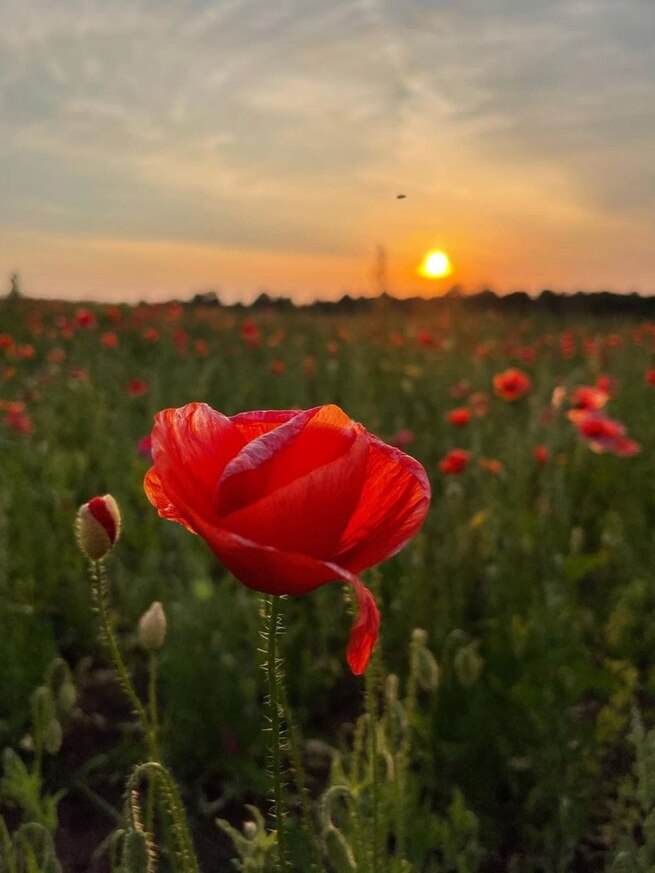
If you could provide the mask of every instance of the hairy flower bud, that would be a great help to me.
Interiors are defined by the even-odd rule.
[[[167,627],[167,619],[162,604],[156,600],[140,618],[138,626],[138,640],[141,647],[148,651],[152,651],[160,649],[164,643]]]
[[[76,529],[79,546],[88,558],[93,561],[99,561],[107,556],[120,535],[121,519],[119,508],[114,498],[110,494],[95,497],[80,507],[77,514]]]

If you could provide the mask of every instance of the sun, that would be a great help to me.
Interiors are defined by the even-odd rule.
[[[433,279],[445,277],[452,273],[452,264],[447,254],[442,251],[429,251],[426,255],[422,263],[418,269],[418,273],[425,278]]]

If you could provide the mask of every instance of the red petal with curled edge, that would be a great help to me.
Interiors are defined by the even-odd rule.
[[[236,414],[229,419],[239,430],[247,443],[277,428],[282,424],[298,415],[299,410],[265,410],[261,411],[252,411]]]
[[[151,504],[157,508],[160,517],[177,522],[185,527],[186,529],[195,534],[196,532],[193,528],[181,514],[177,507],[172,504],[163,488],[159,475],[154,468],[150,468],[145,477],[144,482],[144,490]]]
[[[301,595],[332,581],[340,580],[352,584],[358,606],[358,613],[351,630],[347,651],[347,660],[354,675],[360,675],[365,671],[378,638],[380,617],[372,594],[355,575],[334,563],[260,544],[228,531],[216,529],[206,529],[200,520],[197,531],[209,544],[216,555],[231,573],[241,582],[254,590],[271,594]]]
[[[265,496],[343,455],[349,450],[359,431],[350,418],[337,407],[329,405],[298,412],[292,417],[248,443],[242,451],[227,465],[221,478],[217,495],[219,514],[224,515],[246,507]],[[237,427],[243,427],[243,415],[233,419]],[[247,427],[253,428],[256,424],[251,412]],[[261,414],[266,422],[269,414]]]
[[[364,484],[359,503],[342,537],[338,550],[333,557],[334,562],[355,573],[372,566],[397,553],[416,533],[424,521],[430,502],[430,486],[425,470],[419,462],[395,448],[369,434],[370,449]]]
[[[359,500],[364,480],[369,447],[367,435],[363,431],[358,433],[346,453],[281,487],[274,488],[261,499],[221,518],[220,526],[246,538],[287,551],[295,552],[329,560],[334,552]],[[316,455],[310,451],[310,458]]]
[[[157,507],[163,503],[162,494],[166,496],[171,506],[181,510],[182,505],[192,506],[195,512],[207,518],[216,518],[216,509],[214,499],[216,485],[225,467],[245,444],[244,438],[230,419],[203,403],[191,403],[177,409],[165,409],[156,415],[152,436],[153,469],[159,479],[150,476],[148,496]],[[184,518],[187,526],[194,527],[186,513],[180,511],[178,521]],[[165,509],[164,517],[174,517]]]
[[[353,675],[362,675],[365,671],[378,638],[379,632],[380,615],[372,594],[356,576],[352,582],[358,605],[358,613],[351,630],[347,651],[347,659]]]

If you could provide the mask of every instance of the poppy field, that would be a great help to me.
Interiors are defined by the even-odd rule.
[[[360,310],[226,307],[196,303],[126,306],[9,299],[0,302],[0,771],[0,873],[274,870],[337,873],[474,873],[478,871],[649,871],[655,868],[655,657],[655,415],[655,323],[637,317],[475,309],[459,298],[396,307],[383,299]]]

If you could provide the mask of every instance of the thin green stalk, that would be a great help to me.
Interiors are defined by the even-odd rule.
[[[375,659],[373,659],[366,674],[366,704],[369,739],[370,771],[372,790],[372,825],[371,829],[372,847],[372,873],[378,873],[379,867],[379,809],[378,760],[377,737],[378,708],[376,698],[376,684],[377,672]]]
[[[271,730],[272,772],[274,802],[273,811],[276,821],[278,860],[279,868],[284,873],[289,873],[282,793],[282,763],[280,701],[280,664],[277,653],[277,639],[279,616],[279,597],[270,594],[266,599],[267,609],[267,644],[265,669],[267,675]]]
[[[109,620],[108,609],[108,587],[105,564],[101,561],[91,563],[92,591],[95,605],[100,617],[104,642],[118,675],[119,682],[141,724],[146,737],[151,758],[155,760],[155,746],[153,745],[151,728],[148,716],[132,685]]]
[[[155,777],[162,791],[164,802],[171,816],[174,831],[178,846],[178,858],[181,863],[182,873],[200,873],[199,867],[186,819],[184,808],[176,784],[167,769],[161,763],[152,761],[137,766],[133,771],[127,786],[127,804],[128,818],[132,829],[141,829],[138,784],[142,776]]]
[[[316,829],[312,815],[309,795],[306,787],[305,778],[297,732],[291,713],[284,677],[280,677],[279,688],[284,719],[286,723],[289,740],[291,757],[301,808],[301,817],[304,831],[310,843],[312,854],[311,870],[316,871],[320,870],[320,849]]]
[[[157,676],[158,658],[156,650],[150,650],[149,655],[148,709],[150,730],[151,756],[155,762],[160,760],[158,740],[159,726],[157,696]],[[154,830],[156,791],[156,782],[157,778],[155,774],[151,774],[149,778],[146,826],[148,833],[153,834]]]

